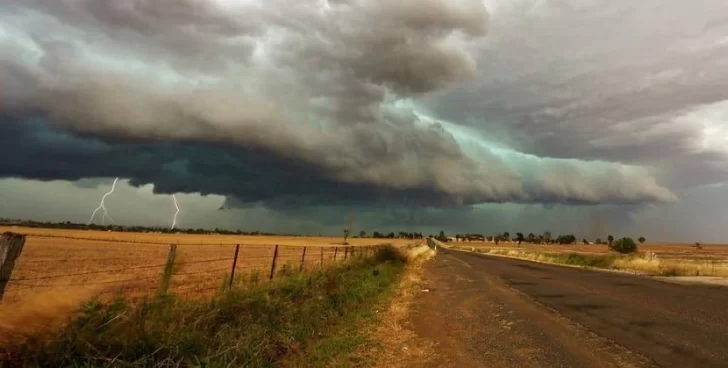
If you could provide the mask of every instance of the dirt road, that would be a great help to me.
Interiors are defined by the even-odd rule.
[[[411,323],[417,335],[436,342],[439,357],[431,366],[447,367],[728,367],[728,288],[720,286],[694,285],[689,286],[672,284],[637,276],[548,265],[441,249],[437,257],[425,267],[425,280],[430,292],[423,292],[416,298]]]

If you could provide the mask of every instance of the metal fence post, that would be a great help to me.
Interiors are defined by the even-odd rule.
[[[270,271],[269,280],[273,280],[275,274],[277,258],[278,256],[278,250],[279,246],[277,245],[275,245],[275,247]]]
[[[25,235],[9,232],[5,232],[0,240],[0,299],[1,301],[7,284],[9,280],[15,264],[15,260],[19,257],[23,249],[25,241]]]
[[[303,248],[300,264],[299,272],[303,272],[305,263],[305,259],[307,248],[305,245]]]
[[[236,244],[234,255],[234,257],[231,271],[229,283],[229,287],[232,287],[234,280],[235,273],[238,257],[239,252],[240,244]]]

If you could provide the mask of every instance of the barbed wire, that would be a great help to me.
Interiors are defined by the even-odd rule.
[[[249,244],[241,242],[214,242],[182,243],[178,241],[158,242],[160,241],[143,241],[120,239],[113,238],[109,239],[102,238],[80,237],[62,236],[58,235],[40,234],[28,234],[25,238],[41,238],[62,239],[117,243],[145,244],[152,245],[166,245],[175,244],[179,246],[212,246],[216,245],[223,246],[233,246],[240,245],[246,247],[260,246],[263,247],[274,247],[276,246],[290,248],[300,248],[305,246],[311,248],[331,248],[338,247],[342,248],[347,247],[366,248],[370,248],[381,246],[381,244],[371,245],[348,245],[332,243],[333,244],[313,244],[309,245],[305,244],[297,245],[277,244],[273,243]],[[385,241],[393,239],[380,239]]]
[[[325,264],[334,264],[362,256],[363,250],[378,249],[381,245],[352,246],[334,245],[316,245],[310,246],[262,244],[241,244],[243,252],[239,255],[235,270],[244,272],[239,277],[261,271],[265,273],[260,279],[264,282],[268,280],[267,272],[276,257],[279,269],[275,270],[275,274],[280,273],[283,267],[290,266],[306,271],[317,269]],[[167,262],[151,264],[60,274],[5,280],[0,281],[9,283],[19,290],[31,288],[57,288],[102,285],[123,285],[115,290],[102,290],[95,293],[100,295],[113,293],[134,294],[138,293],[149,294],[157,289],[136,290],[133,286],[130,290],[120,291],[127,286],[137,285],[137,282],[162,278],[162,268],[167,266]],[[130,271],[154,268],[161,268],[153,275],[113,280],[93,281],[82,281],[69,280],[65,283],[38,283],[37,281],[58,279],[101,274],[123,274]],[[221,289],[220,281],[215,281],[211,278],[192,277],[181,280],[184,285],[170,285],[171,290],[190,293]],[[122,258],[105,257],[101,258],[72,258],[21,261],[21,264],[35,264],[116,260],[133,261],[136,259],[126,257]],[[216,274],[231,270],[231,267],[220,267],[213,269],[172,273],[170,277],[179,276],[196,276]],[[30,237],[59,238],[108,242],[165,245],[169,243],[142,242],[56,236],[31,235]],[[175,268],[198,264],[234,261],[232,257],[186,261],[178,259],[174,264]],[[246,255],[244,251],[265,248],[269,254],[261,255]],[[193,243],[181,244],[177,246],[201,246],[218,245],[209,243]],[[304,249],[310,251],[302,259]],[[224,244],[220,245],[235,245],[238,243]],[[216,285],[208,287],[212,282]],[[279,250],[274,252],[275,247]]]
[[[89,271],[75,273],[50,275],[31,278],[14,279],[6,280],[0,280],[1,281],[7,281],[11,282],[18,281],[31,281],[52,279],[87,275],[107,273],[121,273],[125,271],[161,267],[166,266],[166,263],[161,263],[157,264],[145,265],[139,266],[135,266],[113,269],[108,269]],[[207,263],[226,261],[232,261],[232,258],[220,258],[218,259],[214,259],[195,261],[188,261],[180,262],[179,264],[183,265]]]

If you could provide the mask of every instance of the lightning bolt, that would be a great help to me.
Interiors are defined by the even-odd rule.
[[[180,211],[177,200],[175,195],[173,194],[172,196],[176,210],[175,214],[174,214],[171,228],[172,230],[176,227],[177,221],[177,217]]]
[[[91,224],[95,216],[99,210],[103,210],[103,214],[102,219],[103,225],[106,225],[106,220],[107,218],[113,222],[113,220],[108,214],[108,212],[105,206],[105,202],[106,198],[114,192],[117,183],[119,178],[118,177],[114,179],[111,190],[103,195],[100,202],[99,206],[94,210],[89,220],[88,225]]]

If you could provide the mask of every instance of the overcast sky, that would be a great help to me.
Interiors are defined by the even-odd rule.
[[[728,3],[721,0],[406,0],[232,0],[118,1],[84,0],[7,0],[0,8],[0,216],[85,222],[116,176],[122,178],[115,193],[108,197],[107,208],[115,223],[169,225],[174,211],[171,193],[178,193],[181,227],[225,227],[287,232],[340,232],[349,217],[363,229],[465,232],[575,232],[578,236],[641,235],[657,240],[694,241],[728,241],[728,59]]]

